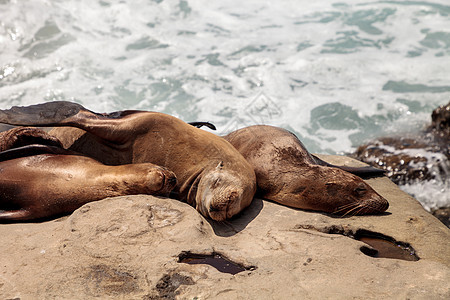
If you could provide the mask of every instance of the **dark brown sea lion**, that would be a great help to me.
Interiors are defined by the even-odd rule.
[[[218,221],[222,221],[237,214],[250,204],[256,190],[256,179],[253,169],[233,146],[220,137],[192,126],[174,117],[162,113],[138,111],[125,111],[108,114],[99,114],[92,112],[77,104],[68,102],[59,101],[26,107],[14,107],[9,110],[0,110],[0,122],[13,125],[70,126],[62,128],[55,128],[49,133],[60,140],[65,148],[81,153],[108,165],[117,165],[148,162],[169,168],[176,174],[178,182],[174,195],[178,199],[187,201],[205,216]]]
[[[71,212],[86,203],[109,197],[139,194],[150,194],[155,195],[169,193],[175,185],[176,179],[174,173],[166,169],[149,163],[133,164],[117,166],[106,166],[88,157],[76,155],[48,154],[41,154],[13,159],[0,162],[0,221],[17,221],[44,218]]]
[[[388,202],[360,178],[343,170],[333,167],[311,155],[296,136],[287,130],[271,126],[258,125],[244,128],[233,132],[224,137],[228,141],[241,153],[254,168],[257,178],[258,194],[264,198],[289,206],[309,210],[321,211],[337,214],[350,214],[354,215],[380,213],[388,209]],[[362,171],[373,172],[369,169],[347,168],[347,170],[355,172]]]

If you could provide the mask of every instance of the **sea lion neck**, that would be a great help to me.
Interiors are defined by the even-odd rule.
[[[198,188],[198,185],[201,179],[205,172],[205,168],[200,167],[196,167],[195,169],[188,173],[192,174],[183,182],[180,182],[179,193],[178,197],[176,197],[180,200],[186,200],[189,205],[195,206],[196,204],[196,196]]]

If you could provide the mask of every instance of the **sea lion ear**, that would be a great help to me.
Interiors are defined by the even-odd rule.
[[[221,170],[222,169],[224,165],[223,166],[223,161],[220,161],[216,168],[216,170]]]

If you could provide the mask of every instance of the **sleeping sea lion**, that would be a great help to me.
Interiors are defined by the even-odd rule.
[[[256,178],[253,169],[232,145],[223,139],[213,134],[194,127],[174,117],[162,113],[139,111],[124,111],[107,114],[98,114],[88,110],[78,104],[62,101],[57,101],[26,107],[14,107],[9,110],[0,110],[0,123],[15,125],[57,126],[49,134],[60,140],[64,148],[81,153],[108,165],[118,165],[147,162],[166,167],[175,173],[178,181],[173,196],[192,205],[205,216],[218,221],[222,221],[237,214],[250,204],[256,190]]]
[[[89,157],[74,155],[67,151],[68,154],[62,154],[65,150],[52,146],[38,145],[40,151],[48,146],[48,152],[52,152],[52,148],[58,148],[59,154],[42,154],[10,159],[0,162],[0,221],[18,221],[43,218],[72,212],[86,203],[109,197],[140,194],[150,194],[155,195],[168,193],[175,187],[176,179],[174,173],[164,168],[148,163],[133,164],[117,166],[106,166]],[[17,148],[19,155],[23,148],[33,149],[34,145]],[[9,152],[13,152],[17,149],[10,149]]]
[[[263,125],[256,125],[237,130],[223,137],[229,142],[242,154],[253,167],[256,173],[258,194],[264,198],[289,206],[302,209],[321,211],[336,214],[351,214],[355,215],[381,213],[388,208],[388,201],[381,196],[360,178],[339,168],[356,173],[379,174],[384,171],[371,168],[362,168],[340,167],[333,166],[311,155],[296,136],[292,133],[281,128]]]

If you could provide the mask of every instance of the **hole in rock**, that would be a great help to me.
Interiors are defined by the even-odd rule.
[[[199,254],[188,252],[182,252],[179,256],[178,263],[197,264],[207,264],[215,268],[219,271],[223,273],[228,273],[234,275],[241,272],[248,270],[252,271],[256,267],[246,267],[240,264],[234,262],[228,259],[223,257],[221,254],[213,252],[212,254]]]
[[[363,242],[371,246],[373,249],[364,246],[360,248],[361,252],[369,256],[379,258],[383,258],[400,259],[410,261],[418,261],[420,258],[415,254],[415,250],[408,243],[399,242],[392,238],[379,233],[377,233],[365,230],[358,230],[354,236],[355,239]]]
[[[315,230],[329,234],[339,234],[361,241],[372,247],[363,246],[359,249],[366,255],[377,258],[383,258],[400,259],[410,261],[417,261],[420,259],[411,245],[405,242],[397,241],[393,238],[379,233],[361,229],[356,230],[356,232],[350,229],[334,225],[321,228],[317,228],[311,225],[297,225],[296,229],[303,228],[301,229]]]

